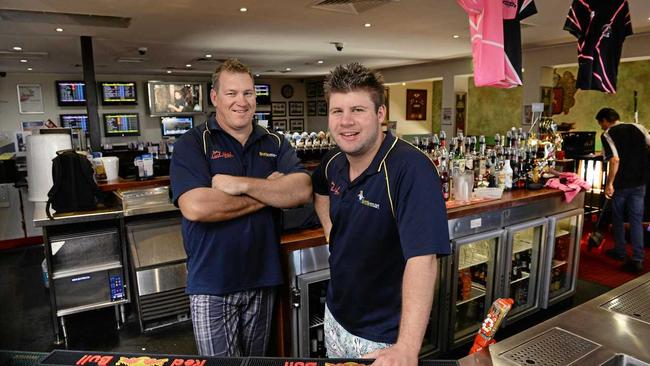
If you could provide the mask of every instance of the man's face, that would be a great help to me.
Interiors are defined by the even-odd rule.
[[[329,101],[328,124],[331,133],[340,149],[348,155],[355,156],[362,156],[368,152],[372,152],[372,148],[381,142],[382,138],[381,131],[381,123],[385,116],[385,107],[381,106],[377,112],[369,93],[363,90],[359,90],[346,93],[331,93]]]
[[[217,120],[222,127],[238,130],[246,128],[252,125],[252,121],[256,106],[256,97],[252,78],[246,73],[235,73],[223,71],[219,76],[218,90],[212,89],[210,93],[211,101],[215,105]]]
[[[603,120],[598,121],[598,123],[602,130],[604,131],[608,129],[610,125],[607,121],[603,119]]]

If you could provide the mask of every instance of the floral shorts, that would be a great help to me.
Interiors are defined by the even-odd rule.
[[[325,306],[324,328],[325,340],[325,345],[328,358],[360,358],[364,355],[378,350],[392,346],[393,344],[376,342],[355,336],[344,329],[334,318],[327,307]]]

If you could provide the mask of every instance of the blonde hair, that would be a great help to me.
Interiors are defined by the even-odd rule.
[[[219,77],[221,73],[225,71],[232,73],[245,73],[249,75],[253,80],[253,75],[250,68],[246,65],[242,63],[236,58],[229,58],[224,61],[215,71],[212,75],[212,88],[217,92],[219,85]]]

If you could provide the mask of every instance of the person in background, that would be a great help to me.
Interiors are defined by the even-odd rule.
[[[604,132],[601,136],[605,157],[609,164],[605,193],[606,198],[612,200],[612,221],[615,239],[615,247],[605,251],[605,255],[614,259],[624,261],[622,269],[629,272],[638,273],[643,272],[644,251],[642,222],[644,211],[644,201],[646,186],[647,156],[647,148],[650,144],[650,136],[644,126],[634,123],[621,123],[619,115],[613,108],[602,108],[595,117]],[[630,232],[630,239],[632,246],[632,257],[626,256],[625,245],[626,244],[624,222],[624,214],[627,214]]]
[[[326,77],[325,90],[328,101],[328,126],[339,148],[326,155],[312,176],[315,208],[329,242],[331,275],[326,300],[324,331],[328,358],[376,358],[374,365],[394,365],[415,366],[429,320],[437,274],[437,256],[450,254],[446,211],[439,177],[431,160],[412,145],[388,133],[382,133],[381,124],[386,115],[382,76],[357,63],[337,67]]]
[[[186,292],[190,295],[190,306],[195,338],[199,354],[219,356],[265,356],[270,331],[276,287],[282,283],[279,249],[280,231],[275,219],[278,208],[287,208],[309,201],[311,197],[310,178],[286,139],[252,123],[256,105],[253,77],[249,68],[237,60],[229,59],[218,67],[212,78],[213,84],[210,97],[217,110],[207,121],[184,134],[175,144],[170,173],[173,201],[180,209],[183,216],[182,231],[187,258],[188,279]]]
[[[188,107],[188,103],[185,96],[184,96],[182,91],[180,90],[175,90],[174,93],[174,98],[173,103],[168,103],[168,108],[169,112],[174,112],[178,113],[186,111]]]

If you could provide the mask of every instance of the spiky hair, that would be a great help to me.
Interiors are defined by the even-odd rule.
[[[356,62],[344,65],[340,65],[335,67],[326,78],[324,82],[324,90],[326,98],[328,101],[332,93],[347,93],[359,90],[367,91],[370,95],[371,99],[375,105],[376,110],[385,103],[384,96],[383,76],[379,72],[371,70],[365,66]]]
[[[215,71],[212,75],[212,83],[214,91],[218,90],[219,77],[221,73],[225,71],[232,73],[245,73],[249,75],[253,79],[252,73],[249,67],[241,62],[235,58],[229,58],[224,61]]]

